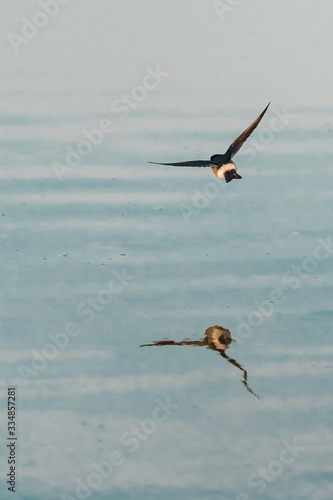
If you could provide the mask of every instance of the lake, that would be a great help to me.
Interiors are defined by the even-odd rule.
[[[333,239],[331,217],[332,201],[332,71],[327,49],[332,40],[332,4],[324,0],[320,8],[308,0],[291,2],[206,2],[196,0],[190,4],[126,1],[121,3],[100,1],[96,6],[85,1],[50,3],[48,9],[33,1],[7,5],[2,23],[1,168],[1,279],[3,287],[1,347],[1,498],[12,498],[6,475],[12,473],[17,499],[162,499],[239,500],[291,498],[325,500],[332,496],[331,466],[332,430],[332,285]],[[265,117],[234,159],[242,179],[226,184],[206,168],[178,168],[147,163],[204,159],[224,151],[271,101]],[[15,391],[15,438],[8,433],[8,387]],[[16,468],[10,471],[10,442]]]

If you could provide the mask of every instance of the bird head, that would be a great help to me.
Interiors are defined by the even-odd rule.
[[[237,172],[235,168],[233,168],[224,172],[224,176],[227,183],[228,183],[234,179],[240,179],[242,178]]]

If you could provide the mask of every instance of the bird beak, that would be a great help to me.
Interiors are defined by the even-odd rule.
[[[241,176],[236,172],[234,175],[234,178],[239,179],[241,179],[243,177]]]

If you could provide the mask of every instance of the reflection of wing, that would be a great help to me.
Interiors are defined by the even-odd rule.
[[[172,163],[163,163],[153,162],[149,162],[147,163],[155,164],[171,166],[176,166],[195,167],[212,167],[214,164],[208,160],[194,160],[192,161],[188,161]]]
[[[233,157],[239,150],[258,125],[266,112],[270,104],[270,102],[264,110],[252,124],[241,134],[237,137],[227,150],[225,154],[227,161],[230,161]]]
[[[154,342],[151,344],[146,344],[139,346],[141,347],[152,346],[171,345],[180,345],[178,346],[185,345],[200,346],[204,345],[204,342],[203,341],[199,341],[185,340],[180,342],[170,341],[164,340],[166,341],[161,340],[163,341],[158,341]]]
[[[225,352],[225,350],[220,350],[219,348],[218,352],[219,351],[222,357],[228,360],[228,362],[240,369],[243,373],[243,380],[242,382],[243,384],[249,392],[259,399],[260,399],[258,395],[254,393],[250,387],[249,386],[247,381],[248,379],[247,371],[235,360],[229,357]]]

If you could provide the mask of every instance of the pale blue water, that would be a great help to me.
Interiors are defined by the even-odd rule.
[[[92,9],[90,2],[69,2],[16,56],[6,37],[9,31],[19,32],[23,15],[31,19],[39,4],[18,2],[16,10],[7,5],[3,25],[1,119],[1,281],[3,285],[1,344],[1,498],[12,498],[7,490],[7,387],[17,387],[17,499],[179,499],[236,500],[289,498],[323,500],[331,498],[332,396],[332,241],[332,130],[331,71],[326,50],[331,37],[331,4],[323,1],[320,9],[310,1],[293,3],[238,5],[221,21],[211,2],[194,1],[191,10],[172,2],[158,7],[151,1],[116,4],[103,2]],[[272,104],[256,132],[235,157],[242,180],[225,184],[206,169],[185,169],[151,165],[146,162],[204,158],[223,151],[258,115],[271,99]],[[122,120],[114,102],[138,86],[158,67],[167,74]],[[73,158],[79,165],[69,168],[64,158],[70,147],[77,151],[79,143],[104,120],[112,120],[114,127],[88,155]],[[234,342],[220,352],[203,345],[206,330],[216,325],[228,329]],[[139,347],[161,341],[193,342],[197,345]],[[308,56],[299,53],[299,46],[305,47]]]

